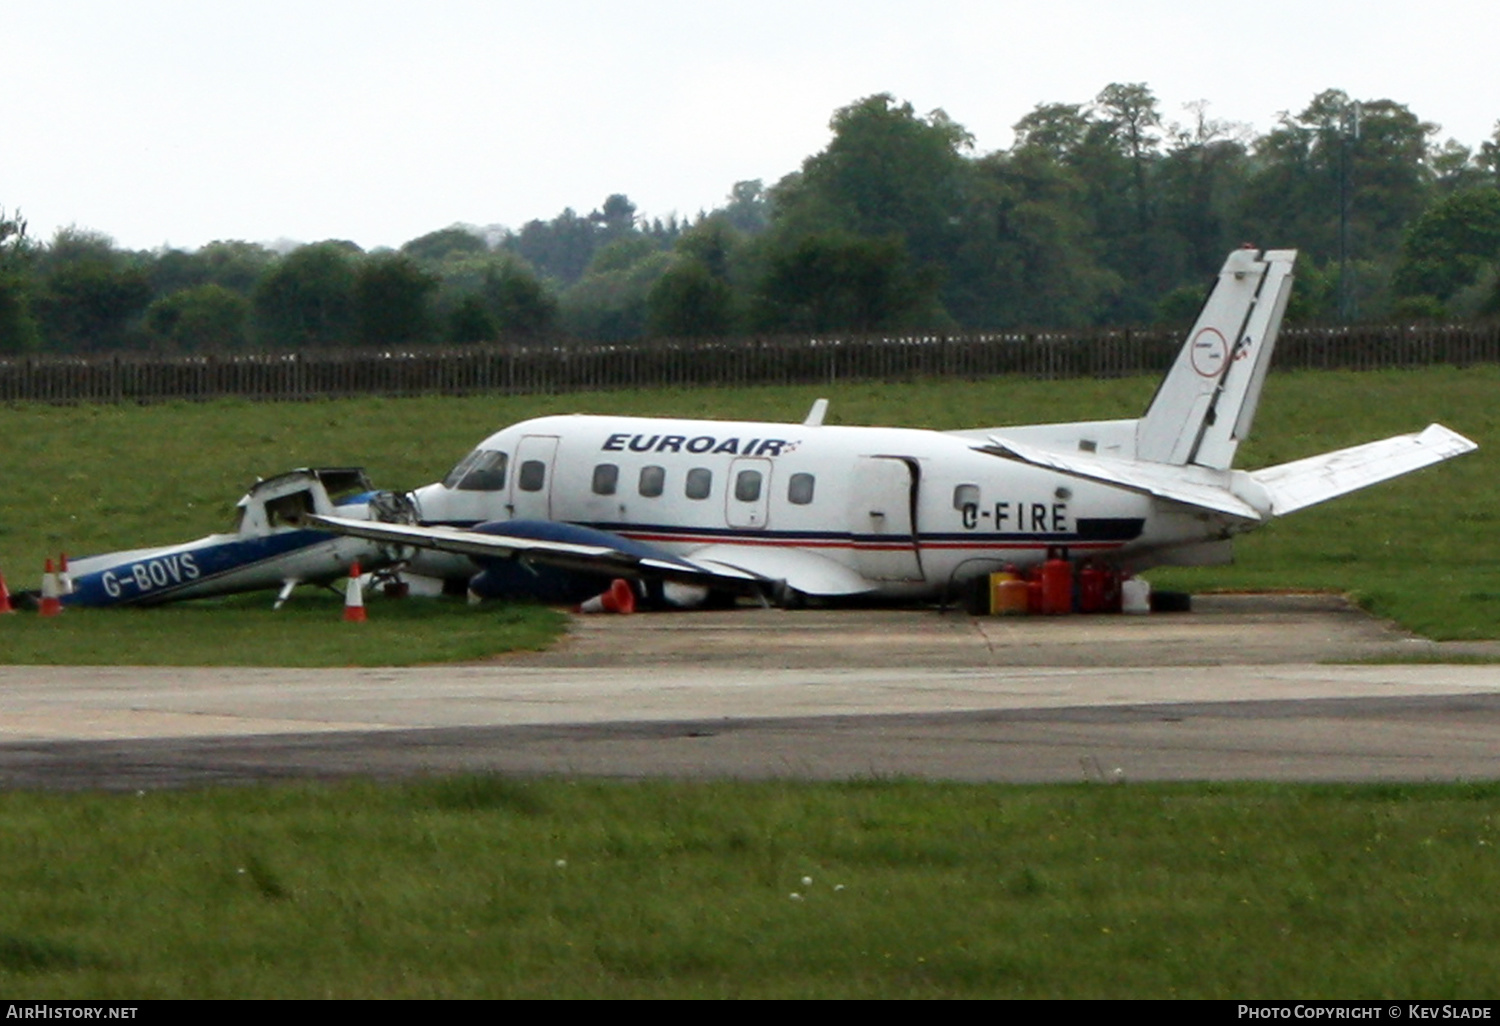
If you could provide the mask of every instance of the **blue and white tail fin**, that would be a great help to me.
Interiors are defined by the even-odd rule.
[[[1248,247],[1231,253],[1188,339],[1136,429],[1136,459],[1172,465],[1194,465],[1221,470],[1230,468],[1238,445],[1250,430],[1291,289],[1296,250],[1257,251]]]

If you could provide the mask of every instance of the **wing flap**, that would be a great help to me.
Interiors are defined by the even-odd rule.
[[[1264,489],[1270,500],[1273,515],[1283,515],[1469,452],[1478,447],[1473,441],[1438,424],[1433,424],[1421,432],[1392,437],[1252,472],[1249,476]]]

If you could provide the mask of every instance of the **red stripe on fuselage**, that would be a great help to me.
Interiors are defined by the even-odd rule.
[[[730,544],[763,547],[815,549],[840,549],[854,551],[907,551],[914,548],[909,541],[872,542],[832,539],[811,539],[791,541],[771,538],[760,538],[731,533],[720,536],[704,534],[679,534],[652,532],[618,531],[622,536],[646,543],[694,545]],[[928,541],[919,539],[916,548],[921,551],[977,551],[1044,549],[1055,546],[1065,547],[1071,551],[1080,550],[1105,551],[1123,547],[1124,543],[1117,541],[1070,541],[1063,539],[1045,539],[1000,542]]]

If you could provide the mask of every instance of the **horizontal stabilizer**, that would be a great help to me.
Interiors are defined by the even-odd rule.
[[[1272,515],[1283,515],[1466,453],[1478,448],[1476,443],[1440,425],[1433,424],[1421,432],[1393,437],[1252,472],[1249,477],[1264,489],[1270,501]]]
[[[979,451],[1167,500],[1252,521],[1264,519],[1257,510],[1227,489],[1228,473],[1208,468],[1116,459],[1081,453],[1062,453],[1000,437],[993,437],[988,445],[977,447]]]

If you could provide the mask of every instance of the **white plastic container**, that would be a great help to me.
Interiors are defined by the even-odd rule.
[[[1150,612],[1151,587],[1149,581],[1142,578],[1126,578],[1122,583],[1122,612],[1126,614],[1146,614]]]

